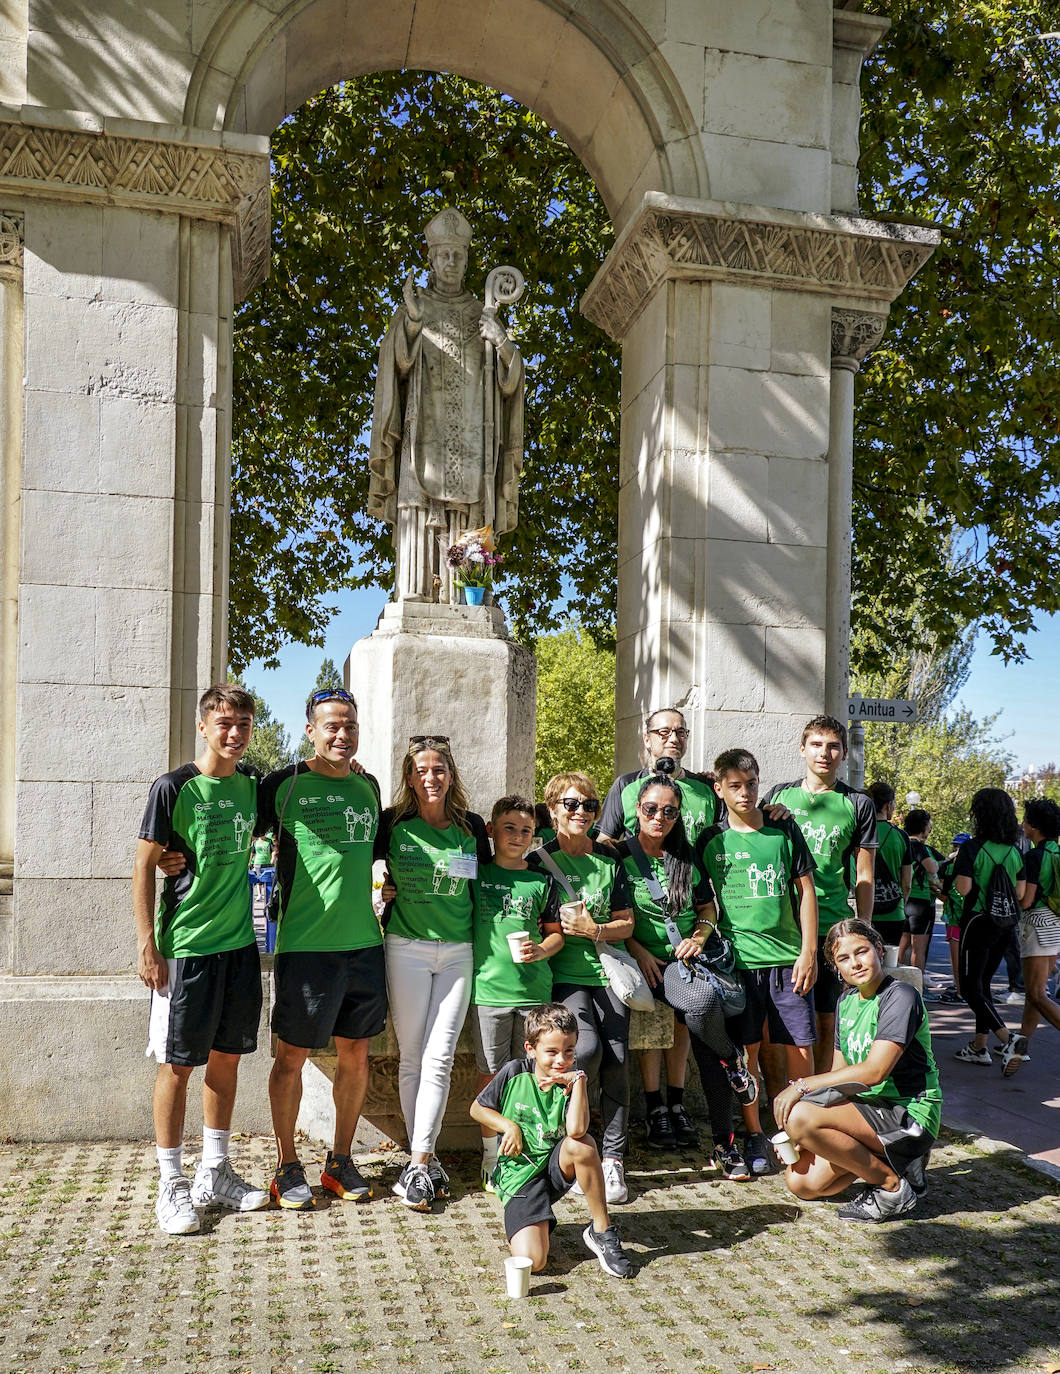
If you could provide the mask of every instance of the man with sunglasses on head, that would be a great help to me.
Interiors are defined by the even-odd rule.
[[[372,859],[380,812],[379,784],[354,761],[358,740],[357,705],[352,695],[339,687],[315,691],[308,699],[306,732],[314,751],[311,758],[267,775],[259,789],[259,828],[276,834],[279,906],[272,1029],[278,1040],[269,1089],[279,1160],[270,1191],[280,1207],[305,1211],[316,1205],[295,1145],[295,1128],[302,1092],[302,1069],[311,1051],[324,1049],[334,1036],[338,1062],[334,1081],[335,1135],[321,1178],[322,1187],[340,1199],[366,1203],[372,1192],[349,1155],[367,1088],[369,1040],[384,1029],[387,1007],[382,933],[372,905]]]
[[[644,779],[661,770],[680,784],[682,796],[682,817],[689,842],[694,844],[699,834],[717,821],[723,811],[709,775],[685,770],[680,763],[688,747],[689,733],[683,713],[675,707],[655,709],[646,719],[643,738],[642,769],[618,776],[606,795],[599,824],[600,834],[616,840],[635,833],[637,796]]]

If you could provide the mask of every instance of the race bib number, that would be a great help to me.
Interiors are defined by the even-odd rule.
[[[468,855],[461,852],[457,852],[450,855],[448,865],[448,873],[449,877],[471,880],[476,880],[478,876],[478,861],[476,856]]]

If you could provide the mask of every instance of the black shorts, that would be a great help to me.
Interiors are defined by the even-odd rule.
[[[333,1036],[350,1039],[368,1039],[380,1033],[385,1027],[387,1006],[384,950],[381,944],[351,951],[319,952],[294,951],[278,954],[275,960],[275,1001],[272,1018],[272,1031],[287,1044],[303,1049],[323,1049]]]
[[[904,930],[913,935],[930,935],[935,921],[935,901],[930,899],[908,898],[905,904],[905,915]]]
[[[874,916],[871,923],[873,927],[879,934],[885,946],[898,946],[905,929],[905,921],[904,914],[894,916],[878,917]]]
[[[230,1054],[250,1054],[257,1048],[257,1034],[262,1006],[261,968],[256,942],[234,950],[214,954],[167,959],[168,983],[161,993],[152,990],[147,1053],[160,1062],[185,1067],[205,1065],[212,1051]]]
[[[813,989],[814,1002],[816,1014],[834,1016],[837,1004],[847,986],[841,977],[826,961],[823,950],[819,947],[817,957],[818,977]]]
[[[797,995],[792,988],[792,967],[740,970],[747,994],[747,1003],[743,1012],[725,1021],[732,1040],[745,1046],[762,1042],[764,1025],[768,1022],[770,1040],[773,1044],[807,1046],[816,1042],[815,1005],[813,990]]]
[[[547,1222],[550,1235],[556,1225],[556,1219],[552,1210],[552,1204],[567,1193],[574,1183],[574,1178],[567,1180],[561,1171],[559,1157],[562,1140],[552,1148],[546,1167],[539,1173],[525,1183],[519,1193],[508,1199],[504,1205],[504,1221],[506,1238],[509,1242],[517,1232],[531,1225]]]
[[[853,1102],[863,1117],[880,1138],[888,1164],[903,1178],[910,1174],[914,1184],[920,1180],[935,1140],[926,1129],[911,1117],[903,1105],[882,1101],[854,1098]]]

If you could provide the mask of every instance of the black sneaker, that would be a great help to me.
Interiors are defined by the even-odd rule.
[[[677,1139],[671,1119],[670,1110],[665,1106],[659,1106],[648,1112],[647,1127],[647,1143],[659,1149],[666,1150],[674,1150],[677,1146]]]
[[[357,1202],[367,1202],[371,1196],[371,1187],[353,1163],[349,1155],[337,1155],[329,1150],[325,1167],[321,1174],[321,1186],[343,1200],[351,1200]]]
[[[903,1178],[897,1191],[892,1193],[878,1187],[866,1187],[847,1203],[839,1207],[837,1215],[844,1220],[868,1223],[878,1223],[890,1220],[909,1212],[916,1206],[917,1198],[909,1182]]]
[[[672,1105],[668,1110],[678,1148],[697,1148],[699,1144],[699,1135],[683,1104]]]
[[[742,1105],[749,1105],[757,1100],[759,1093],[759,1085],[756,1075],[749,1071],[744,1051],[739,1048],[736,1059],[732,1063],[723,1065],[734,1097]]]
[[[604,1233],[596,1233],[591,1224],[585,1228],[582,1238],[588,1249],[595,1254],[602,1269],[613,1276],[621,1278],[631,1278],[633,1274],[633,1266],[623,1251],[617,1230],[613,1224]]]
[[[755,1132],[748,1135],[744,1149],[744,1158],[753,1177],[761,1177],[775,1172],[776,1168],[773,1157],[770,1143],[767,1137],[761,1132]]]
[[[304,1167],[300,1161],[293,1161],[278,1167],[270,1186],[271,1195],[281,1208],[296,1210],[310,1210],[316,1205],[312,1191],[307,1182]]]
[[[434,1156],[430,1160],[427,1167],[436,1198],[447,1199],[451,1196],[450,1183],[450,1177],[441,1164],[438,1158]]]
[[[715,1145],[712,1155],[713,1162],[721,1171],[723,1178],[732,1181],[749,1181],[751,1177],[750,1169],[735,1146],[735,1141],[727,1145]]]
[[[434,1188],[427,1167],[421,1164],[409,1163],[403,1170],[397,1181],[393,1186],[393,1192],[402,1199],[405,1205],[413,1210],[424,1212],[430,1211],[435,1198]]]

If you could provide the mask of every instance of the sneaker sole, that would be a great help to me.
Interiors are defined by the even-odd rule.
[[[164,1234],[171,1235],[183,1235],[196,1234],[201,1230],[201,1226],[197,1218],[194,1223],[181,1227],[172,1227],[164,1225],[159,1219],[158,1223],[159,1227]]]
[[[286,1200],[279,1192],[274,1183],[270,1190],[270,1195],[280,1208],[290,1210],[310,1210],[314,1209],[316,1204],[315,1198],[308,1201],[299,1202]]]
[[[193,1198],[193,1205],[204,1210],[231,1210],[241,1213],[257,1211],[269,1206],[270,1200],[270,1194],[264,1191],[260,1201],[251,1203],[239,1202],[218,1197],[214,1197],[206,1201],[200,1201]]]
[[[424,1199],[418,1202],[408,1200],[407,1196],[403,1192],[398,1194],[404,1206],[412,1210],[419,1212],[427,1212],[431,1211],[432,1205],[428,1199]]]
[[[955,1053],[953,1057],[955,1061],[979,1067],[988,1067],[993,1063],[992,1059],[972,1059]]]
[[[1012,1056],[1009,1060],[1004,1063],[1002,1070],[1002,1076],[1006,1078],[1012,1077],[1019,1069],[1025,1061],[1026,1056]]]
[[[364,1203],[370,1200],[372,1196],[372,1190],[370,1185],[362,1190],[353,1191],[345,1189],[338,1180],[329,1175],[321,1174],[321,1187],[341,1200],[359,1203]]]

